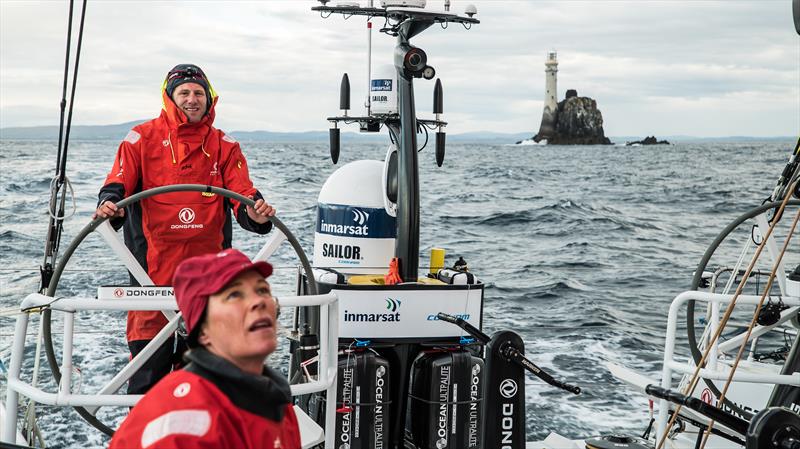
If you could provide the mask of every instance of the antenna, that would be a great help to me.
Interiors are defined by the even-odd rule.
[[[367,76],[366,81],[367,83],[366,100],[365,104],[366,108],[366,114],[367,116],[371,115],[371,59],[372,41],[371,37],[372,29],[372,23],[369,17],[367,20]],[[373,0],[369,0],[368,5],[369,9],[373,7]]]
[[[329,128],[329,141],[331,158],[333,163],[337,164],[340,152],[340,130],[338,127],[338,121],[332,120],[333,128]],[[344,72],[340,86],[340,108],[343,113],[343,117],[347,117],[350,106],[350,86],[348,74]]]
[[[443,90],[441,80],[437,78],[434,89],[433,108],[433,112],[436,116],[436,121],[440,120],[440,116],[443,112]]]
[[[477,9],[474,5],[470,4],[468,5],[467,5],[465,9],[465,13],[468,17],[472,18],[476,13],[477,15]]]
[[[342,110],[345,117],[347,116],[347,112],[350,108],[350,87],[349,78],[347,73],[343,74],[343,75],[340,87],[340,109]]]
[[[330,153],[333,164],[337,164],[339,156],[340,150],[340,130],[334,121],[334,128],[329,128],[329,133]]]
[[[443,112],[443,90],[441,80],[437,78],[434,89],[433,108],[433,112],[435,115],[435,120],[440,123],[437,128],[435,147],[436,162],[438,167],[441,167],[443,163],[445,152],[446,134],[442,131],[442,127],[440,117]]]

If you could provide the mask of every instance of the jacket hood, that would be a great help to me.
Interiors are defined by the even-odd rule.
[[[166,91],[167,83],[167,79],[164,80],[161,90],[162,96],[162,115],[164,115],[172,128],[176,128],[182,125],[193,127],[199,127],[205,125],[212,126],[215,116],[215,106],[219,98],[210,81],[206,77],[210,99],[206,113],[200,121],[196,123],[190,123],[185,115],[168,95]]]

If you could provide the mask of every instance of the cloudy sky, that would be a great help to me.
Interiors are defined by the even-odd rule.
[[[549,50],[559,51],[558,98],[569,88],[596,99],[604,117],[606,135],[796,136],[800,129],[800,40],[792,23],[791,0],[723,1],[508,1],[452,0],[453,9],[461,12],[468,3],[476,4],[481,24],[467,30],[461,26],[433,27],[412,41],[426,51],[445,87],[445,116],[451,133],[474,131],[536,132],[540,120],[544,94],[544,57]],[[326,116],[338,114],[338,87],[342,72],[350,73],[354,109],[359,113],[366,93],[366,27],[364,18],[321,17],[309,10],[315,1],[131,1],[89,0],[74,117],[74,124],[109,124],[154,117],[160,109],[159,87],[169,67],[187,61],[203,67],[220,95],[216,125],[227,130],[307,131],[327,129]],[[0,127],[56,125],[61,92],[67,18],[67,1],[0,1]],[[390,64],[393,38],[373,32],[373,64]],[[429,117],[433,81],[416,80],[418,117]],[[442,8],[443,0],[428,0],[428,7]]]

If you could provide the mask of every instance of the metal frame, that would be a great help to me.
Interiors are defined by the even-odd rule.
[[[20,379],[29,316],[25,312],[17,317],[9,370],[6,403],[7,411],[0,436],[0,441],[14,444],[17,425],[17,411],[20,393],[39,403],[60,406],[90,406],[93,413],[101,406],[134,406],[143,395],[122,395],[110,394],[118,389],[135,369],[155,351],[157,345],[150,345],[138,356],[129,362],[112,380],[97,393],[89,394],[72,394],[71,382],[74,324],[75,312],[103,310],[150,310],[173,311],[178,308],[174,298],[123,299],[105,300],[90,298],[55,298],[37,293],[29,295],[21,302],[22,311],[43,307],[64,313],[63,351],[61,364],[62,378],[56,392],[47,392]],[[336,404],[336,394],[338,323],[338,298],[335,293],[317,295],[280,297],[282,305],[291,307],[306,306],[320,306],[321,323],[320,327],[319,376],[315,381],[291,386],[291,391],[294,396],[326,391],[328,403]],[[335,407],[326,407],[325,429],[335,429]],[[177,326],[179,314],[161,332],[157,338],[169,336]],[[335,432],[326,432],[325,445],[329,448],[334,447]]]
[[[323,6],[311,7],[312,11],[318,11],[324,19],[334,13],[341,14],[347,19],[351,16],[382,17],[386,18],[386,25],[379,31],[397,38],[394,50],[394,64],[397,75],[398,114],[374,115],[366,117],[352,117],[344,116],[327,118],[336,125],[339,121],[348,122],[358,122],[362,125],[383,122],[397,139],[398,173],[397,212],[396,216],[397,232],[394,255],[399,259],[399,276],[406,282],[416,282],[418,274],[419,254],[419,181],[416,131],[418,124],[431,123],[442,128],[446,123],[439,120],[439,114],[435,120],[419,120],[416,116],[413,85],[413,78],[421,75],[407,72],[404,62],[404,57],[412,48],[410,40],[435,24],[460,23],[467,29],[481,21],[472,17],[476,12],[466,13],[469,18],[451,12],[409,7],[394,7],[382,8],[351,6],[325,6],[328,0],[323,0]]]
[[[690,375],[694,373],[695,368],[692,364],[687,365],[685,361],[674,358],[679,310],[689,301],[698,301],[707,302],[718,305],[732,302],[733,295],[711,293],[695,291],[686,291],[677,296],[672,302],[669,310],[661,382],[661,388],[672,389],[672,374],[683,374]],[[733,381],[739,382],[796,385],[800,385],[800,373],[789,375],[744,373],[738,372],[733,375]],[[656,438],[661,438],[666,428],[669,416],[669,401],[662,399],[658,401],[659,407],[656,423]],[[700,376],[708,379],[727,380],[730,374],[728,369],[720,370],[716,367],[700,369]],[[752,295],[740,295],[737,299],[737,304],[747,304],[756,305],[761,301],[761,297]],[[781,298],[784,304],[794,307],[800,306],[800,298],[785,296]],[[718,353],[720,344],[715,343],[713,350]],[[657,445],[661,441],[656,441]]]

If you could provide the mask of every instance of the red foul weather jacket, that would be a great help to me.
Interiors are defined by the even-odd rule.
[[[215,115],[214,109],[218,97],[214,97],[207,113],[200,122],[190,123],[162,88],[163,108],[160,117],[134,127],[120,144],[112,169],[99,193],[99,205],[108,200],[115,203],[138,192],[156,187],[175,184],[198,184],[222,187],[254,199],[262,198],[250,179],[247,164],[239,145],[234,139],[212,126]],[[234,209],[237,220],[243,228],[264,235],[271,229],[271,223],[259,224],[249,219],[242,203],[204,192],[175,192],[149,197],[127,208],[124,223],[125,243],[156,285],[170,285],[175,268],[185,258],[219,251],[230,247],[232,226],[230,210]],[[152,339],[167,322],[161,311],[128,312],[127,341]],[[118,228],[122,220],[112,220],[112,225]]]
[[[140,400],[114,434],[109,449],[183,449],[187,448],[206,449],[228,448],[233,449],[299,449],[301,444],[297,419],[291,402],[290,389],[286,379],[270,368],[266,368],[262,377],[245,373],[229,362],[202,349],[195,349],[186,354],[189,364],[184,369],[173,372],[159,382]]]

